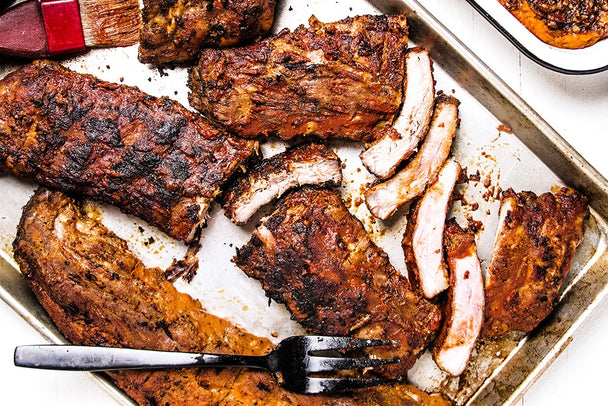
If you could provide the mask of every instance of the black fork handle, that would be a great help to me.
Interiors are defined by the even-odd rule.
[[[16,366],[45,369],[73,371],[88,371],[93,372],[114,370],[143,369],[187,368],[222,366],[267,369],[267,356],[248,356],[225,354],[191,353],[146,350],[123,348],[64,345],[29,345],[16,347],[14,355],[14,362]]]

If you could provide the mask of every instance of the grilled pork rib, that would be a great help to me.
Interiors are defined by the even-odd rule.
[[[179,240],[191,241],[204,220],[211,201],[219,194],[220,188],[258,149],[257,143],[238,139],[215,129],[202,117],[194,114],[170,99],[152,97],[135,88],[104,82],[92,76],[75,73],[52,62],[38,61],[20,68],[0,81],[0,171],[32,178],[44,185],[113,204],[125,212],[138,216]]]
[[[259,162],[244,175],[238,178],[230,188],[224,193],[222,205],[227,216],[238,225],[244,225],[259,208],[277,198],[292,188],[308,184],[338,186],[342,180],[341,163],[339,157],[328,147],[322,144],[312,143],[291,147],[284,152]]]
[[[274,347],[267,339],[254,336],[227,321],[205,312],[198,301],[176,290],[158,268],[147,268],[129,251],[125,242],[109,231],[97,220],[83,212],[77,202],[62,193],[39,189],[25,208],[14,245],[16,259],[26,280],[62,334],[74,344],[152,349],[156,350],[264,355]],[[429,395],[405,384],[356,391],[347,395],[309,396],[297,395],[279,388],[274,378],[263,372],[233,368],[203,368],[197,369],[136,370],[107,372],[113,381],[141,406],[172,405],[196,406],[207,405],[371,405],[447,405],[442,397]]]
[[[454,187],[459,177],[461,169],[459,163],[449,158],[435,180],[429,187],[421,199],[411,206],[402,244],[408,271],[409,280],[414,289],[418,291],[427,298],[431,299],[449,287],[448,271],[444,258],[443,241],[446,216]]]
[[[538,196],[531,192],[516,193],[512,190],[504,191],[500,212],[500,223],[485,283],[486,297],[486,308],[483,335],[487,337],[495,337],[511,331],[528,332],[538,325],[552,310],[557,300],[560,287],[571,266],[573,256],[584,235],[585,221],[589,213],[586,198],[571,188],[561,188],[556,194],[545,193]]]
[[[426,134],[433,111],[434,102],[435,84],[433,76],[432,62],[427,50],[420,48],[415,48],[408,51],[406,58],[406,77],[404,93],[404,102],[398,117],[393,125],[385,130],[380,138],[373,142],[369,148],[361,153],[362,162],[370,172],[381,178],[387,178],[394,174],[399,164],[407,159],[412,155],[420,141]]]
[[[406,167],[388,180],[372,187],[365,192],[366,203],[371,213],[376,217],[384,220],[389,218],[400,207],[423,193],[428,183],[433,180],[444,164],[449,154],[458,123],[458,99],[441,93],[436,99],[435,108],[428,133],[419,151]]]
[[[483,278],[480,264],[477,254],[474,235],[463,230],[453,218],[446,223],[445,238],[446,256],[450,271],[450,287],[444,313],[444,322],[441,333],[435,342],[433,350],[434,359],[439,367],[454,376],[460,375],[465,369],[480,332],[483,321],[484,307],[484,299]]]
[[[372,242],[360,221],[350,214],[337,193],[331,190],[305,187],[289,194],[280,201],[277,208],[254,233],[249,242],[237,251],[234,262],[250,276],[260,280],[269,297],[286,305],[295,319],[311,332],[332,335],[350,335],[381,338],[399,341],[393,349],[386,350],[385,356],[400,357],[401,363],[386,367],[384,375],[403,377],[425,347],[431,342],[440,326],[440,313],[437,307],[413,292],[405,278],[392,267],[386,254]]]
[[[338,22],[323,24],[313,17],[309,19],[310,28],[300,27],[293,31],[284,30],[275,36],[246,47],[221,50],[207,49],[202,52],[198,65],[191,69],[189,83],[191,91],[189,96],[190,104],[219,125],[238,135],[248,138],[273,135],[287,140],[299,135],[314,135],[321,138],[333,137],[364,141],[370,141],[376,138],[380,130],[393,122],[401,104],[404,75],[404,61],[407,44],[407,28],[405,17],[379,15],[347,18]]]
[[[274,20],[275,0],[206,1],[202,0],[189,1],[185,0],[144,0],[142,13],[143,27],[140,33],[139,60],[143,63],[162,64],[194,60],[202,49],[208,47],[214,48],[231,46],[252,41],[268,34]]]

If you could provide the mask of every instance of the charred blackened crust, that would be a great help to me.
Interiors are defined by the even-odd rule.
[[[27,282],[61,333],[73,344],[151,349],[155,350],[263,355],[274,347],[269,340],[252,335],[227,321],[207,313],[198,301],[176,290],[159,269],[146,267],[127,249],[127,244],[81,210],[77,202],[63,194],[40,188],[25,207],[14,245],[15,257]],[[125,371],[108,373],[114,382],[139,404],[144,406],[173,405],[195,406],[206,405],[359,405],[370,406],[382,404],[408,405],[412,404],[441,405],[449,404],[441,396],[428,395],[405,383],[342,394],[311,396],[296,395],[280,388],[271,374],[234,368],[203,368],[199,369],[172,369],[149,371]]]
[[[249,242],[238,250],[233,262],[250,276],[260,280],[269,298],[286,305],[295,319],[312,333],[335,335],[349,335],[396,340],[399,344],[385,351],[384,356],[401,357],[401,363],[386,368],[382,373],[388,376],[403,376],[434,337],[440,326],[440,312],[436,306],[412,291],[406,278],[393,268],[386,254],[372,242],[360,221],[351,215],[338,194],[333,190],[309,187],[304,187],[288,194],[277,204],[277,208],[254,233]],[[381,350],[374,350],[375,354],[383,354]]]
[[[314,135],[320,138],[343,138],[365,141],[372,141],[387,123],[391,124],[401,105],[404,76],[404,61],[407,45],[407,28],[405,16],[352,16],[341,21],[323,24],[311,16],[309,29],[301,26],[293,31],[285,30],[276,35],[249,46],[222,50],[207,49],[202,52],[198,64],[190,70],[189,81],[191,105],[219,125],[238,135],[248,138],[263,136],[277,136],[285,140],[304,135]]]
[[[189,61],[195,59],[204,47],[214,48],[231,46],[251,42],[268,34],[274,21],[275,0],[206,1],[200,0],[196,1],[178,0],[171,1],[161,0],[144,0],[142,13],[143,27],[140,33],[139,60],[143,63],[163,64]]]
[[[176,239],[189,241],[195,238],[197,229],[204,223],[207,210],[223,184],[257,152],[257,143],[236,138],[214,128],[203,118],[170,99],[152,97],[135,88],[102,81],[90,75],[79,74],[50,61],[36,61],[6,76],[0,84],[0,170],[19,176],[29,177],[46,186],[113,204],[125,212],[142,218]]]

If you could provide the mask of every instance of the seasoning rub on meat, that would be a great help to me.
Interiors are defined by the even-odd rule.
[[[304,187],[289,194],[280,201],[277,208],[256,230],[248,243],[238,250],[234,262],[249,275],[259,280],[270,298],[285,304],[296,320],[312,333],[389,339],[398,341],[394,348],[372,350],[380,356],[400,357],[401,363],[384,367],[383,375],[402,378],[427,345],[431,343],[440,326],[441,317],[438,307],[413,292],[406,278],[393,268],[386,254],[373,243],[360,221],[351,215],[338,194],[333,190]]]
[[[263,355],[274,347],[269,340],[254,336],[225,320],[207,313],[198,301],[176,290],[158,268],[147,268],[127,248],[127,244],[108,230],[97,220],[83,212],[77,202],[61,193],[40,188],[25,207],[14,245],[14,255],[27,282],[61,333],[74,344],[84,345],[139,348],[155,350]],[[193,406],[216,405],[343,405],[377,406],[382,405],[448,405],[443,397],[430,395],[405,384],[372,388],[341,395],[303,396],[282,390],[270,374],[237,368],[202,368],[198,369],[136,370],[107,372],[115,384],[141,406],[174,405]]]
[[[274,21],[275,0],[243,0],[237,1],[185,0],[143,0],[142,20],[144,24],[140,32],[139,59],[142,63],[162,64],[184,62],[196,59],[202,49],[208,47],[214,48],[232,46],[253,41],[268,34]]]
[[[258,150],[257,142],[238,139],[214,128],[202,117],[193,113],[171,99],[151,97],[136,88],[104,82],[92,76],[73,72],[53,62],[35,61],[6,76],[0,83],[0,171],[31,178],[44,185],[117,205],[123,211],[140,217],[176,239],[191,241],[202,224],[211,202],[220,193],[220,187]]]
[[[553,309],[564,279],[570,268],[576,249],[583,239],[585,227],[585,221],[589,214],[586,198],[575,190],[563,187],[554,194],[547,192],[538,196],[532,192],[523,192],[517,193],[510,189],[503,193],[500,211],[500,222],[485,283],[486,306],[483,335],[487,337],[495,337],[511,331],[528,332],[537,326]]]
[[[375,15],[351,17],[333,23],[322,23],[313,16],[309,19],[310,28],[301,26],[293,31],[285,30],[274,36],[249,46],[222,50],[207,49],[202,52],[197,66],[191,69],[189,78],[190,104],[219,125],[238,135],[248,138],[263,136],[277,136],[285,140],[304,135],[314,135],[320,138],[343,138],[362,141],[373,141],[386,124],[392,124],[401,104],[404,75],[404,61],[407,44],[407,24],[404,16]]]
[[[227,191],[222,195],[222,203],[226,216],[239,225],[245,224],[256,211],[264,205],[279,197],[290,189],[309,184],[331,186],[339,186],[342,180],[341,163],[339,158],[331,148],[319,143],[310,143],[290,147],[285,151],[263,160],[258,163],[246,173],[236,179]]]

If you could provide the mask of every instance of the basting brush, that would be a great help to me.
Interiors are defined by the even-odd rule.
[[[5,55],[29,58],[49,57],[82,51],[89,47],[129,46],[138,42],[141,23],[141,13],[138,0],[29,0],[15,5],[3,11],[0,15],[0,55]]]

